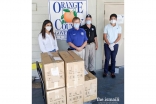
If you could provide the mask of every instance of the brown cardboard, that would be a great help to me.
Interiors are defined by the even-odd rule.
[[[85,84],[84,83],[84,62],[82,58],[81,58],[76,54],[72,51],[60,51],[59,54],[61,56],[65,63],[65,79],[66,87],[71,87],[81,85]]]
[[[45,83],[46,90],[50,90],[63,87],[65,86],[64,73],[64,62],[61,58],[61,60],[55,60],[56,57],[61,57],[57,54],[59,53],[53,52],[50,53],[54,56],[47,55],[49,54],[47,53],[41,53],[41,57],[42,67],[43,78]]]
[[[85,75],[84,91],[84,102],[90,101],[96,99],[97,97],[97,79],[94,75],[87,71],[88,73],[89,74]]]
[[[47,104],[66,104],[66,97],[65,92],[65,88],[61,88],[57,89],[49,91],[46,92],[47,102]]]
[[[66,94],[67,100],[67,104],[83,104],[83,96],[84,86],[83,85],[79,85],[81,86],[71,87],[67,88],[66,86]]]

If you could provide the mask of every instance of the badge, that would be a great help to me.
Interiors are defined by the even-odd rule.
[[[83,31],[82,33],[81,31],[81,35],[84,35]]]
[[[92,28],[92,32],[94,29],[95,28]]]

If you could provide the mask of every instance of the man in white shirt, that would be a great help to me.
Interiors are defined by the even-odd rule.
[[[116,25],[117,17],[117,15],[115,14],[111,14],[110,17],[110,24],[106,25],[104,29],[103,40],[105,41],[104,45],[105,59],[104,70],[103,77],[106,77],[108,72],[109,65],[109,61],[111,57],[111,68],[110,73],[111,71],[111,77],[114,78],[115,78],[115,70],[116,56],[118,51],[118,47],[119,47],[118,43],[121,37],[121,25],[120,27],[117,23]]]

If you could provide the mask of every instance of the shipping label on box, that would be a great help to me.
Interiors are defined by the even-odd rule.
[[[87,73],[89,74],[85,75],[84,91],[84,102],[90,101],[96,99],[97,97],[97,78],[89,72]]]
[[[67,104],[83,104],[83,96],[84,86],[82,85],[79,86],[66,88],[66,94],[67,100]]]
[[[50,55],[46,53],[42,53],[41,56],[42,63],[43,69],[43,77],[45,84],[46,90],[50,90],[63,87],[65,86],[64,73],[64,64],[63,60],[59,60],[61,59],[57,53],[52,53],[52,56],[50,56]]]
[[[65,88],[58,88],[60,89],[50,90],[52,91],[47,91],[46,93],[47,97],[46,95],[47,99],[47,104],[66,104],[66,99]]]

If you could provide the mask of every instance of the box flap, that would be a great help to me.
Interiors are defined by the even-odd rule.
[[[88,74],[85,75],[85,81],[93,79],[96,79],[96,77],[88,71],[87,70]]]
[[[46,64],[58,62],[63,62],[63,61],[57,52],[50,52],[48,53],[41,53],[41,60],[43,64]],[[52,55],[49,55],[50,54]]]
[[[59,51],[59,53],[61,57],[66,63],[71,62],[82,61],[84,60],[77,55],[77,54],[72,51]]]

